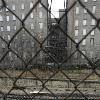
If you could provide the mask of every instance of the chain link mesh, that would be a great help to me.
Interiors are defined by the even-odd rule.
[[[100,82],[96,79],[99,79],[100,77],[99,71],[99,67],[95,60],[92,60],[80,50],[80,46],[83,41],[90,35],[92,31],[96,29],[100,30],[99,24],[100,20],[100,18],[97,18],[86,6],[83,2],[82,0],[71,0],[73,1],[71,5],[66,8],[65,12],[60,19],[54,18],[56,22],[56,26],[52,26],[52,28],[48,23],[48,33],[46,37],[42,39],[39,39],[38,34],[33,35],[33,34],[26,26],[26,21],[30,15],[32,11],[36,9],[37,5],[40,3],[47,13],[52,14],[50,9],[48,9],[48,7],[43,4],[41,0],[37,0],[34,5],[27,13],[24,18],[25,19],[22,19],[13,11],[8,7],[6,0],[1,0],[2,6],[1,4],[0,10],[4,9],[8,9],[9,12],[16,17],[20,24],[19,29],[14,33],[13,34],[10,40],[8,41],[0,35],[0,38],[2,42],[6,45],[5,50],[0,59],[1,66],[0,69],[0,85],[1,83],[0,90],[0,100],[50,100],[59,100],[80,99],[86,99],[84,100],[93,99],[99,99],[100,97],[99,90],[96,86],[100,86]],[[64,17],[69,16],[69,14],[77,4],[77,3],[83,8],[87,11],[88,15],[92,18],[96,20],[96,24],[77,44],[74,40],[68,33],[69,28],[68,25],[70,24],[68,18],[67,20],[67,24],[66,28],[68,28],[66,31],[64,30],[60,24],[60,23]],[[70,41],[74,46],[71,50],[70,55],[66,54],[67,55],[63,55],[61,50],[57,53],[57,49],[56,49],[52,47],[50,50],[54,49],[52,53],[48,52],[48,48],[44,47],[46,46],[50,36],[56,31],[56,29],[61,31],[66,39]],[[35,56],[27,56],[25,60],[22,56],[20,52],[23,51],[23,53],[25,48],[24,48],[17,51],[13,48],[12,44],[13,42],[13,44],[19,41],[19,38],[23,43],[22,36],[23,32],[24,32],[26,37],[30,36],[31,37],[30,44],[33,40],[37,45],[37,50],[34,55]],[[82,69],[82,67],[79,63],[80,66],[75,65],[75,66],[70,65],[70,64],[66,66],[67,62],[71,62],[72,59],[76,52],[80,53],[88,63],[87,64],[89,65],[83,65],[83,67],[86,66],[86,68]],[[44,58],[41,58],[44,60],[40,64],[37,62],[42,60],[38,59],[42,53],[45,53],[41,56],[45,56],[50,57],[51,60],[52,58],[53,65],[47,65]],[[8,56],[11,51],[17,58],[19,62],[14,62],[13,59],[9,61],[10,60],[6,58]],[[68,52],[66,48],[65,50],[65,47],[63,52]],[[53,56],[54,52],[58,55],[54,56]],[[94,87],[89,87],[90,85],[91,83]],[[60,55],[61,59],[57,59]],[[63,44],[61,48],[61,49],[64,47]],[[22,46],[24,45],[22,44],[18,43]],[[64,42],[66,42],[67,43],[65,39]],[[16,39],[17,41],[14,40]],[[33,52],[32,50],[31,53]],[[64,56],[63,58],[61,57]]]

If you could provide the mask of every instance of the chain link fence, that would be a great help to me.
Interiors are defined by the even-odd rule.
[[[1,43],[4,43],[5,45],[2,49],[3,51],[0,55],[0,100],[51,100],[55,100],[86,99],[84,100],[93,99],[100,99],[100,88],[99,90],[100,85],[99,78],[100,78],[99,65],[99,59],[95,60],[92,59],[82,52],[80,48],[81,43],[90,35],[92,31],[96,29],[100,30],[99,24],[100,20],[100,18],[97,18],[88,8],[84,3],[83,0],[71,0],[70,3],[67,0],[66,6],[67,6],[63,14],[60,19],[54,18],[56,25],[51,25],[50,15],[53,15],[48,7],[48,5],[44,5],[43,0],[37,0],[34,4],[32,8],[28,11],[27,12],[24,18],[22,19],[12,10],[8,7],[9,3],[5,0],[1,0],[0,3],[1,3],[0,10],[4,10],[5,9],[11,14],[15,16],[20,24],[18,24],[19,28],[17,31],[13,33],[11,38],[8,41],[7,39],[3,37],[2,33],[1,32],[0,39]],[[69,33],[70,27],[69,27],[71,22],[69,18],[70,14],[73,10],[78,3],[82,8],[86,10],[88,15],[92,18],[95,19],[96,23],[88,33],[77,43],[76,43],[74,39]],[[45,33],[41,39],[41,35],[38,33],[34,31],[31,32],[26,26],[28,17],[31,15],[32,11],[37,10],[37,6],[40,4],[42,6],[47,14],[47,30],[46,35]],[[78,63],[74,63],[73,56],[77,54],[75,53],[78,52],[85,60],[85,62],[79,63],[79,59],[76,59]],[[64,30],[62,26],[61,27],[61,22],[65,17],[66,23],[66,27]],[[57,36],[61,37],[63,35],[64,40],[60,40],[60,43],[58,40],[60,39]],[[23,46],[25,43],[28,47],[27,48]],[[31,42],[32,43],[36,46],[32,47]],[[16,43],[18,43],[16,47],[14,47]],[[50,38],[54,35],[53,39]],[[36,28],[35,26],[36,30],[38,30],[37,26]],[[32,48],[35,48],[34,52]],[[59,34],[57,33],[60,32]],[[32,34],[34,33],[35,35]],[[6,33],[5,36],[7,35]],[[24,40],[23,38],[24,35]],[[23,41],[26,40],[28,41]]]

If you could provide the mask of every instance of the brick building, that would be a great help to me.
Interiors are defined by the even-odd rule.
[[[19,20],[24,20],[25,17],[28,13],[33,7],[38,0],[6,0],[7,6],[7,8],[3,7],[4,8],[0,10],[0,36],[7,42],[2,41],[2,39],[0,39],[0,58],[4,57],[3,56],[8,50],[9,48],[9,53],[8,51],[7,55],[2,62],[3,66],[12,66],[12,67],[16,65],[18,66],[21,65],[22,67],[23,63],[22,64],[21,59],[14,54],[16,53],[27,62],[34,56],[39,49],[39,45],[35,40],[29,33],[30,32],[35,38],[39,39],[40,43],[47,35],[47,12],[41,4],[42,4],[47,7],[47,0],[41,0],[41,3],[37,4],[37,5],[28,16],[24,23],[25,28],[23,27],[21,21]],[[35,63],[39,63],[43,57],[42,51],[36,58],[33,62]],[[7,43],[6,42],[10,43],[9,42],[16,32],[18,32],[19,30],[19,32],[15,37],[11,43],[9,47],[7,47]],[[11,11],[14,13],[19,17],[17,18],[13,13],[12,15]],[[1,4],[2,6],[2,2],[0,2]],[[46,45],[46,44],[47,43],[43,44]],[[9,9],[11,10],[10,12]]]

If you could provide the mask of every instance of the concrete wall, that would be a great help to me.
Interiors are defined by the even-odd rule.
[[[27,91],[29,93],[36,90],[38,91],[39,90],[42,88],[42,83],[40,80],[41,80],[43,81],[43,83],[46,82],[45,86],[49,89],[54,92],[58,92],[62,93],[66,92],[70,92],[74,90],[75,85],[71,82],[61,73],[60,72],[58,73],[47,82],[45,81],[53,74],[49,71],[46,71],[46,72],[36,69],[35,69],[31,72],[33,73],[41,79],[39,80],[30,73],[28,72],[23,74],[20,79],[16,82],[16,85],[20,87],[25,87],[25,91]],[[84,79],[93,71],[89,70],[70,70],[68,71],[62,71],[67,75],[68,75],[75,84],[79,84],[77,88],[81,91],[85,93],[86,92],[90,93],[88,92],[95,93],[93,92],[99,93],[100,89],[100,85],[99,78],[96,74],[89,75],[91,76],[89,77],[83,82],[80,82]],[[0,90],[3,92],[7,92],[12,88],[13,84],[14,80],[13,82],[10,78],[5,77],[5,75],[3,72],[2,75],[0,79]],[[21,72],[15,71],[14,70],[11,74],[10,71],[7,71],[8,74],[13,77],[18,76]],[[12,94],[13,92],[18,93],[16,92],[20,93],[16,90],[14,90],[13,89]],[[44,91],[48,92],[44,87],[43,91]],[[16,76],[14,73],[16,72]],[[23,92],[19,90],[21,93]],[[15,79],[14,77],[13,79]]]

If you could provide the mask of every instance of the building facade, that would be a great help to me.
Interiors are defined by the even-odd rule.
[[[28,14],[29,12],[35,5],[38,0],[5,0],[7,8],[3,7],[4,8],[0,10],[0,35],[2,39],[0,39],[0,57],[1,59],[6,52],[7,54],[3,61],[2,62],[3,66],[7,66],[12,67],[16,65],[19,66],[19,65],[24,66],[24,64],[21,60],[20,57],[27,63],[36,53],[40,48],[38,47],[40,46],[38,42],[34,39],[34,37],[38,39],[41,43],[43,40],[47,35],[47,10],[41,5],[43,4],[46,8],[48,3],[47,0],[41,0],[41,3],[38,3],[34,9]],[[43,58],[43,54],[41,51],[39,54],[30,64],[36,63],[40,63],[42,58]],[[14,39],[12,41],[9,46],[7,45],[14,35],[15,35]],[[23,25],[22,20],[26,17],[27,13],[28,15]],[[44,47],[46,44],[47,43],[44,43]],[[8,49],[10,51],[7,53]],[[17,53],[19,56],[19,57],[16,55]],[[16,16],[14,15],[15,13],[16,15]],[[15,33],[19,32],[18,33],[18,34]],[[2,6],[2,1],[1,4]],[[10,12],[12,11],[13,13]],[[22,26],[24,25],[24,27]],[[3,40],[4,38],[4,42]]]
[[[88,9],[96,18],[100,18],[100,14],[99,12],[100,8],[99,4],[100,6],[100,1],[98,0],[81,0],[81,1],[85,7],[84,9],[79,2],[78,1],[78,0],[77,1],[77,2],[75,6],[69,11],[68,16],[68,33],[71,38],[77,43],[79,43],[82,39],[83,38],[90,32],[90,34],[80,43],[79,48],[83,54],[90,58],[92,60],[97,61],[95,60],[100,59],[100,54],[99,56],[100,48],[100,38],[99,40],[100,34],[100,30],[99,32],[98,28],[93,28],[95,27],[97,23],[95,19],[91,16],[87,10]],[[70,63],[79,64],[83,64],[87,63],[87,62],[84,56],[77,51],[73,56],[71,60],[70,59]],[[68,40],[68,54],[71,55],[76,49],[76,47],[75,43],[73,43],[69,38]],[[68,0],[68,6],[71,6],[75,0]]]

